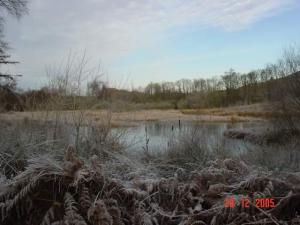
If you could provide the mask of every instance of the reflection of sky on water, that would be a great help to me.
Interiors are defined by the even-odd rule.
[[[179,139],[188,135],[194,134],[196,138],[200,138],[205,141],[207,146],[212,149],[217,147],[218,145],[222,145],[222,148],[225,148],[236,153],[240,151],[245,151],[249,144],[243,141],[239,140],[225,138],[223,135],[224,132],[229,129],[250,129],[255,126],[255,123],[206,123],[194,121],[175,121],[159,122],[149,122],[143,123],[139,126],[131,128],[129,128],[124,138],[126,144],[128,149],[132,151],[138,151],[143,150],[146,144],[146,139],[149,139],[148,146],[150,151],[162,151],[166,149],[172,140]],[[121,128],[116,128],[112,131],[117,133]]]

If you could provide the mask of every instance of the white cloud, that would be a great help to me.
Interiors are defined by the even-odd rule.
[[[24,63],[17,68],[21,68],[26,62],[27,72],[38,63],[45,65],[58,59],[70,49],[87,49],[90,55],[97,58],[101,57],[104,63],[108,65],[118,58],[126,55],[135,49],[150,45],[155,46],[166,34],[169,28],[192,24],[200,28],[209,27],[215,27],[229,31],[242,29],[266,17],[271,16],[296,4],[296,0],[191,0],[187,1],[181,0],[91,0],[87,1],[77,0],[32,0],[29,5],[30,13],[18,23],[9,20],[7,31],[7,35],[15,50],[14,54]],[[37,66],[32,72],[33,76],[41,75],[43,67]]]

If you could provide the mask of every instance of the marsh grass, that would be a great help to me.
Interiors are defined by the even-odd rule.
[[[167,170],[169,174],[176,172],[177,169],[182,168],[191,171],[197,168],[202,168],[207,166],[208,162],[217,158],[221,159],[225,159],[227,157],[233,156],[231,150],[227,145],[226,141],[222,135],[211,136],[208,128],[195,125],[192,129],[185,129],[180,132],[175,134],[170,131],[170,135],[166,139],[167,144],[155,146],[154,148],[147,146],[147,141],[145,144],[144,151],[139,152],[142,156],[141,159],[146,163],[150,164],[155,165],[163,170]]]
[[[25,168],[28,160],[36,155],[41,155],[50,153],[59,156],[70,143],[77,147],[79,156],[85,158],[95,154],[102,158],[108,157],[107,151],[114,152],[121,152],[123,148],[122,138],[126,133],[126,127],[122,131],[111,133],[111,114],[108,112],[101,122],[94,123],[90,121],[85,112],[81,111],[72,112],[67,120],[60,111],[47,111],[35,118],[35,113],[30,117],[26,117],[22,120],[6,121],[8,120],[1,120],[0,125],[0,144],[1,148],[0,155],[0,167],[4,174],[8,176],[14,176]]]
[[[300,154],[299,141],[297,137],[290,138],[284,142],[275,143],[263,142],[253,142],[248,143],[243,140],[238,141],[238,143],[234,144],[225,136],[222,135],[210,137],[210,130],[200,127],[195,126],[195,128],[184,132],[178,135],[169,137],[167,147],[162,146],[140,152],[143,162],[153,167],[154,165],[161,170],[162,174],[174,174],[176,170],[181,168],[190,172],[197,169],[206,167],[212,161],[217,160],[223,160],[227,158],[233,158],[237,160],[242,160],[248,164],[264,168],[271,171],[299,171],[300,159]],[[241,149],[236,148],[241,144]]]
[[[283,144],[261,145],[254,145],[245,152],[239,156],[244,160],[250,164],[255,165],[261,166],[273,171],[299,171],[300,167],[300,157],[299,138],[293,138],[287,143]]]
[[[215,138],[214,143],[208,141],[209,130],[197,127],[186,131],[177,136],[171,136],[167,148],[158,150],[147,148],[135,154],[130,154],[124,150],[123,139],[126,129],[121,132],[111,132],[111,113],[107,114],[102,123],[93,123],[85,114],[78,111],[76,115],[71,113],[73,124],[59,116],[55,117],[58,121],[49,121],[45,115],[45,121],[37,121],[32,118],[27,118],[17,123],[7,122],[0,123],[1,140],[0,167],[0,223],[5,225],[16,224],[48,224],[108,224],[147,224],[151,225],[162,224],[170,225],[175,224],[215,224],[215,218],[220,218],[220,224],[244,224],[239,222],[248,220],[250,224],[272,223],[274,221],[283,221],[287,224],[299,219],[297,213],[300,194],[291,194],[300,179],[299,174],[290,171],[299,171],[299,141],[295,140],[287,146],[258,147],[234,157],[227,147],[223,136]],[[236,210],[224,207],[224,197],[248,198],[253,202],[258,198],[276,198],[276,207],[269,210],[252,208],[245,211],[240,204],[236,204]],[[70,146],[65,150],[70,142],[70,133],[77,148]]]
[[[210,109],[185,109],[180,111],[184,114],[193,115],[203,115],[224,116],[230,116],[230,117],[238,119],[238,117],[251,117],[255,118],[272,119],[281,117],[283,115],[282,112],[278,112],[265,110],[261,109],[257,110],[253,109],[251,111],[251,108],[246,110],[245,108],[242,112],[242,110],[239,111],[239,109],[235,110],[228,108],[214,108]]]

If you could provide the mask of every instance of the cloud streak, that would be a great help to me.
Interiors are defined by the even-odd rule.
[[[19,25],[12,20],[7,32],[16,53],[21,61],[25,62],[33,67],[33,63],[48,63],[62,56],[69,49],[87,49],[91,56],[100,58],[108,65],[118,59],[139,48],[145,48],[159,44],[168,34],[169,29],[192,24],[200,29],[211,27],[228,31],[233,31],[243,29],[262,19],[288,9],[296,4],[296,0],[191,0],[187,1],[179,0],[104,0],[91,0],[87,1],[77,0],[32,0],[29,5],[30,11],[29,16],[23,18]],[[33,74],[37,74],[36,70]]]

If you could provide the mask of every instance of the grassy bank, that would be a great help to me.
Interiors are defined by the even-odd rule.
[[[110,122],[112,127],[129,126],[134,126],[141,122],[148,121],[171,121],[186,120],[202,122],[232,122],[255,121],[264,121],[270,113],[267,111],[263,111],[264,105],[257,104],[250,106],[240,106],[237,110],[237,107],[232,107],[215,109],[191,110],[173,110],[167,109],[157,110],[138,110],[115,112],[111,110],[71,110],[67,111],[63,110],[59,111],[43,111],[21,112],[9,112],[0,114],[0,118],[7,121],[24,121],[28,120],[45,121],[43,120],[52,121],[56,121],[59,116],[62,119],[67,123],[74,124],[77,120],[78,115],[84,115],[84,119],[83,123],[87,124],[92,123],[101,124],[104,118],[109,114],[111,117]],[[260,111],[256,109],[260,107]]]
[[[216,219],[221,224],[251,224],[276,223],[280,224],[298,221],[298,208],[299,194],[294,190],[299,190],[300,173],[293,173],[300,168],[286,168],[286,165],[295,166],[300,164],[295,160],[300,158],[296,149],[288,147],[283,149],[271,147],[258,147],[238,157],[230,157],[229,153],[224,151],[221,139],[214,151],[209,150],[209,145],[203,139],[205,130],[197,130],[175,139],[165,152],[156,153],[144,151],[136,155],[128,154],[119,138],[121,134],[110,136],[110,126],[89,127],[91,132],[86,136],[81,134],[76,142],[77,148],[68,145],[68,140],[62,137],[67,131],[62,119],[57,125],[53,124],[27,121],[26,124],[1,124],[1,145],[0,204],[1,210],[0,219],[3,225],[16,224],[38,224],[129,224],[183,224],[187,225],[198,224],[215,224]],[[274,205],[262,208],[255,205],[256,199],[272,199]],[[224,201],[236,195],[234,208],[227,207]],[[247,198],[251,204],[246,210],[241,201]],[[45,138],[50,135],[50,141]],[[291,157],[287,157],[287,150]]]
[[[299,174],[293,171],[299,171],[299,155],[297,139],[285,146],[256,146],[235,157],[224,148],[223,136],[217,139],[213,149],[211,144],[204,137],[209,134],[209,130],[201,129],[192,130],[171,140],[167,148],[151,151],[145,146],[141,152],[131,152],[132,147],[122,141],[122,137],[126,137],[126,128],[111,133],[113,118],[129,122],[130,117],[136,122],[143,119],[178,119],[178,112],[183,117],[191,117],[178,111],[153,110],[155,111],[139,111],[135,114],[126,112],[116,113],[102,112],[101,117],[98,111],[39,112],[39,119],[20,119],[21,113],[6,114],[6,120],[2,120],[0,124],[1,145],[0,160],[0,205],[1,209],[0,218],[2,225],[23,224],[25,220],[30,224],[152,224],[214,224],[217,218],[220,224],[239,224],[243,223],[258,224],[263,222],[290,223],[299,219],[297,213],[299,209],[297,205],[299,194],[292,192],[299,189]],[[251,203],[262,198],[274,199],[274,207],[260,209],[251,205],[247,211],[241,205],[241,198],[247,198]],[[237,196],[235,208],[229,209],[224,203],[225,199]],[[99,124],[93,118],[99,118]],[[9,120],[14,115],[15,119]],[[37,114],[31,113],[33,117]]]

